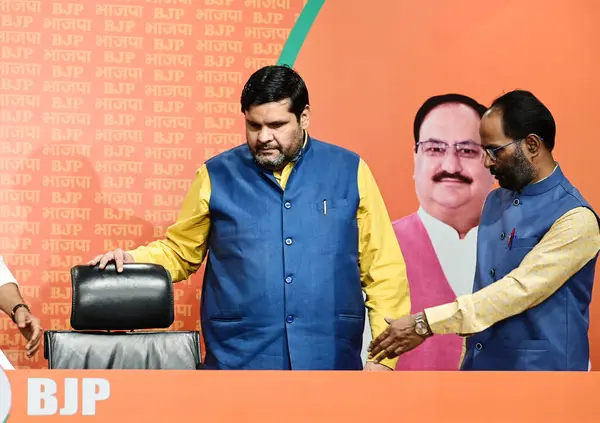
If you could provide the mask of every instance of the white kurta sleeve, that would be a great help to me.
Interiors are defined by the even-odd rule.
[[[14,283],[18,285],[18,283],[16,279],[13,275],[10,270],[7,266],[2,256],[0,256],[0,286],[4,285],[8,283]]]

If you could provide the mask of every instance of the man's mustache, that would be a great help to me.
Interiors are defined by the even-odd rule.
[[[268,145],[263,145],[257,146],[257,151],[260,151],[270,149],[274,149],[279,150],[279,148],[277,144],[272,144],[270,145],[266,144]]]
[[[474,181],[472,179],[460,173],[450,173],[443,171],[438,173],[433,177],[433,181],[436,182],[440,182],[445,179],[454,179],[461,182],[469,184],[470,184]]]

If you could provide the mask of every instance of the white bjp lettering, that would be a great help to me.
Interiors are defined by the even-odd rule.
[[[54,415],[58,413],[61,415],[76,415],[79,410],[79,398],[81,395],[81,411],[80,415],[89,416],[96,415],[96,402],[109,399],[110,395],[110,385],[108,380],[100,378],[81,378],[81,392],[79,386],[80,379],[76,378],[65,378],[63,387],[64,399],[63,407],[59,410],[58,400],[56,396],[58,392],[59,386],[55,380],[46,378],[28,378],[27,407],[28,415],[35,416],[43,416]]]

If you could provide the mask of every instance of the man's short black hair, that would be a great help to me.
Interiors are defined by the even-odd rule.
[[[253,106],[290,99],[290,111],[299,119],[305,108],[309,103],[309,97],[307,88],[303,80],[298,73],[288,66],[284,65],[273,65],[266,66],[258,70],[250,76],[242,91],[240,100],[242,113],[246,112]]]
[[[450,93],[448,94],[439,95],[431,97],[424,102],[417,112],[415,116],[413,128],[415,142],[415,146],[419,141],[419,135],[422,124],[427,114],[435,108],[443,104],[454,103],[458,103],[466,105],[472,108],[479,116],[481,119],[488,108],[470,97],[460,94]]]
[[[507,93],[494,100],[489,109],[501,111],[502,119],[502,126],[504,134],[508,137],[514,140],[522,139],[531,134],[535,134],[542,139],[543,143],[549,151],[553,150],[555,144],[556,126],[553,116],[547,107],[534,95],[531,92],[523,90],[515,90]]]

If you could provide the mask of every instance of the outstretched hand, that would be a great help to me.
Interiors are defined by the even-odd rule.
[[[377,363],[386,358],[394,358],[417,347],[423,343],[426,338],[421,336],[416,333],[415,328],[416,322],[414,316],[405,316],[395,320],[390,318],[385,319],[389,325],[377,338],[372,341],[368,350],[370,359],[375,358],[375,362]]]

